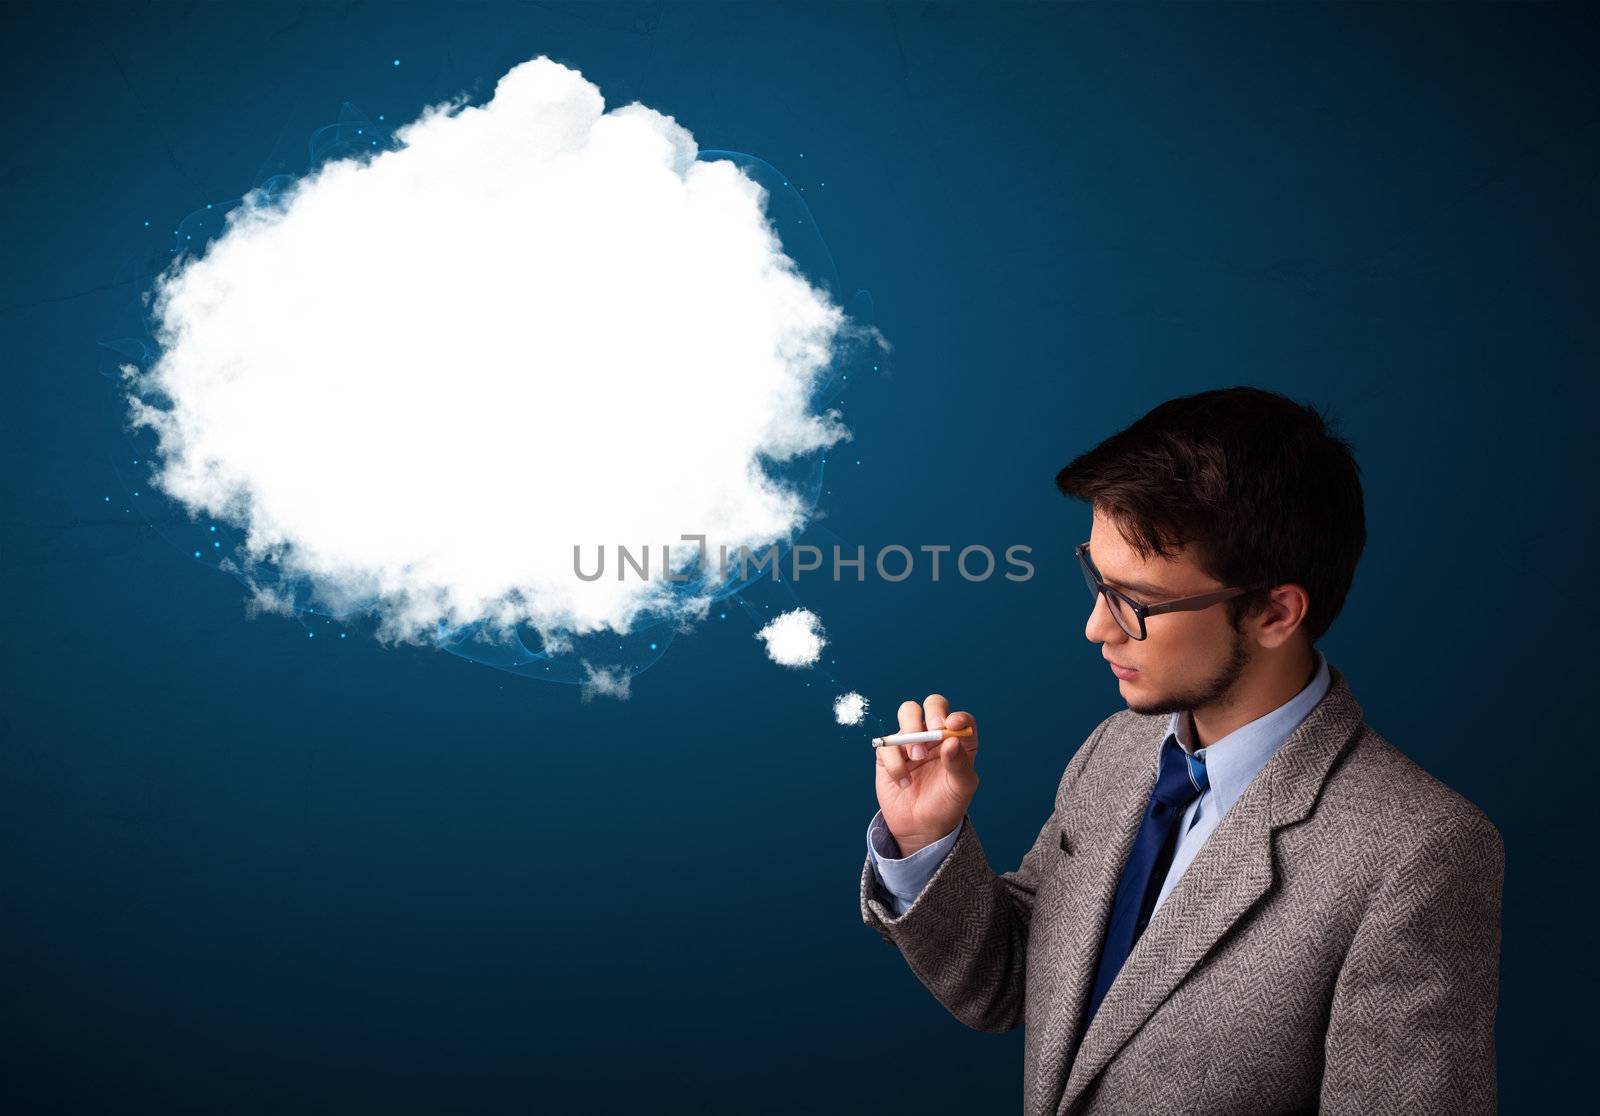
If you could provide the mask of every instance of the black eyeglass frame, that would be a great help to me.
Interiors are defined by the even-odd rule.
[[[1075,553],[1088,585],[1094,595],[1110,594],[1127,604],[1139,620],[1139,634],[1128,631],[1117,609],[1108,607],[1119,627],[1133,639],[1142,641],[1147,638],[1146,618],[1150,616],[1181,611],[1197,611],[1250,592],[1270,588],[1270,585],[1226,588],[1203,594],[1148,604],[1137,601],[1105,583],[1089,554],[1089,541],[1076,545]]]

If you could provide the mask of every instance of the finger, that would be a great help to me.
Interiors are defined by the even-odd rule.
[[[901,732],[919,732],[924,730],[921,706],[913,700],[908,699],[898,707],[897,716]],[[902,760],[922,759],[917,753],[918,745],[897,746],[894,750]],[[909,764],[904,774],[908,774],[910,769],[914,769],[915,764]]]
[[[921,706],[913,700],[907,699],[898,707],[897,714],[900,732],[913,732],[924,731]]]
[[[879,766],[883,768],[888,778],[903,789],[910,785],[908,761],[900,746],[884,746],[877,749]]]
[[[969,726],[973,730],[970,736],[963,738],[953,738],[958,742],[969,758],[975,756],[979,743],[979,737],[975,719],[971,714],[965,711],[960,711],[950,714],[945,720],[943,727],[950,730],[958,730]],[[941,742],[941,746],[950,743],[948,739]]]
[[[909,785],[910,767],[904,746],[895,745],[877,748],[879,761],[892,781],[904,789]],[[921,709],[915,701],[907,700],[898,708],[897,715],[901,731],[922,731]]]
[[[938,730],[944,728],[944,718],[948,710],[948,701],[941,694],[931,694],[923,702],[924,721],[927,730]],[[929,759],[937,750],[938,744],[912,744],[908,749],[913,769],[922,761]]]

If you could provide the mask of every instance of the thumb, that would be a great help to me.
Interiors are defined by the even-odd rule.
[[[971,761],[960,739],[951,739],[943,742],[940,748],[940,763],[952,783],[964,793],[969,791],[973,773]]]

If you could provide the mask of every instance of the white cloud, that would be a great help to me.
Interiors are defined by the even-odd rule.
[[[127,367],[131,421],[159,436],[155,484],[193,513],[242,527],[241,568],[271,570],[263,583],[303,582],[313,601],[334,611],[370,607],[381,639],[426,642],[440,624],[531,625],[559,647],[562,633],[625,632],[644,614],[704,616],[706,597],[692,600],[653,577],[582,581],[573,572],[573,546],[582,545],[588,569],[598,548],[671,544],[679,572],[696,549],[680,535],[705,533],[714,577],[718,546],[760,548],[798,533],[807,511],[802,497],[762,468],[849,438],[837,412],[813,413],[809,398],[853,325],[791,263],[764,214],[765,190],[729,161],[698,162],[696,139],[673,119],[637,103],[606,111],[600,91],[577,72],[540,57],[509,70],[486,105],[435,105],[396,132],[394,149],[325,165],[276,202],[253,192],[202,257],[181,259],[158,280],[153,305],[160,356],[146,372]],[[602,671],[590,688],[626,686]],[[265,590],[257,605],[282,605],[279,590]]]
[[[795,609],[776,617],[756,633],[755,637],[765,642],[768,655],[777,664],[792,667],[806,667],[816,664],[826,643],[820,618],[809,610]]]
[[[837,723],[841,725],[859,725],[864,718],[869,704],[867,699],[860,693],[851,691],[836,698],[833,708]]]
[[[582,702],[588,703],[596,696],[604,696],[626,701],[630,696],[631,686],[631,674],[625,667],[613,668],[597,667],[585,660],[581,664],[585,677],[580,686],[580,697]]]

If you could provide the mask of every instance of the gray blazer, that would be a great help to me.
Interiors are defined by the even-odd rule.
[[[1056,793],[1054,810],[1017,870],[995,875],[968,814],[960,836],[914,904],[896,918],[867,858],[860,881],[861,917],[901,952],[919,979],[958,1020],[977,1030],[1003,1032],[1024,1025],[1023,1112],[1037,1116],[1095,1113],[1244,1114],[1318,1109],[1341,1114],[1493,1112],[1496,1102],[1495,1031],[1504,846],[1498,830],[1473,804],[1423,771],[1367,725],[1343,675],[1330,666],[1330,689],[1256,776],[1218,825],[1137,942],[1075,1050],[1114,893],[1156,775],[1158,747],[1171,717],[1121,711],[1104,720],[1068,763]]]

